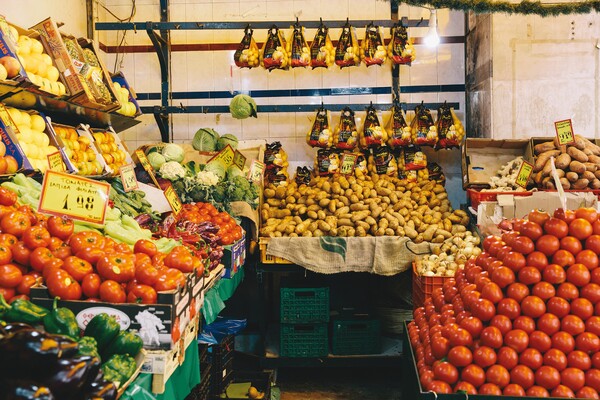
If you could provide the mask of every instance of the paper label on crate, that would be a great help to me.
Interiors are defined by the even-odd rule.
[[[135,153],[139,161],[139,162],[143,168],[149,175],[156,187],[159,188],[161,187],[156,179],[154,172],[154,169],[147,158],[143,150],[136,150]]]
[[[235,150],[235,152],[233,160],[233,165],[237,166],[239,169],[243,171],[246,161],[246,157],[240,152],[237,150]]]
[[[139,189],[139,185],[135,173],[134,166],[130,163],[119,168],[119,171],[124,190],[126,192],[128,192]]]
[[[575,141],[571,118],[567,120],[555,121],[555,126],[556,134],[558,141],[560,145],[565,145],[573,143]]]
[[[49,166],[49,170],[60,172],[65,172],[65,164],[64,164],[62,156],[60,152],[54,152],[56,153],[49,154],[48,153],[47,158]]]
[[[340,168],[340,174],[344,175],[348,175],[353,173],[355,168],[355,165],[358,157],[359,156],[355,154],[345,153],[342,156]]]
[[[527,161],[523,161],[517,175],[515,182],[515,184],[525,189],[533,171],[533,165]]]
[[[107,205],[109,197],[110,184],[60,172],[49,170],[44,177],[40,202],[38,208],[38,212],[46,214],[61,216],[65,215],[77,220],[101,224],[104,224]]]
[[[103,313],[109,315],[115,319],[119,323],[121,330],[127,330],[131,324],[131,321],[127,314],[117,309],[110,307],[90,307],[85,309],[81,311],[76,314],[76,320],[80,329],[84,330],[88,323],[96,316]]]
[[[182,208],[182,204],[177,194],[171,185],[164,192],[166,198],[174,214],[176,215],[180,212]]]
[[[249,170],[248,179],[258,184],[262,184],[264,172],[266,167],[265,164],[257,160],[253,160]]]
[[[221,163],[226,169],[233,164],[234,158],[235,153],[233,149],[230,145],[228,145],[206,163],[208,164],[215,162]]]

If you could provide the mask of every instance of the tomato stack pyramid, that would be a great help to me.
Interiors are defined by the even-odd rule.
[[[552,216],[544,212],[532,211],[526,219],[514,220],[501,236],[488,236],[483,243],[483,252],[476,258],[471,258],[455,277],[433,292],[433,296],[414,312],[414,321],[408,325],[409,338],[416,357],[419,377],[423,390],[441,393],[465,392],[470,394],[599,399],[600,386],[600,272],[598,255],[600,251],[600,216],[594,209],[582,208],[575,211],[558,209]]]

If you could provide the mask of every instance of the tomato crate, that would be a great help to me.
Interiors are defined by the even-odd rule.
[[[329,321],[329,287],[313,288],[298,288],[282,287],[280,290],[280,315],[282,323],[292,323],[325,322]]]
[[[333,319],[332,324],[331,340],[332,354],[339,355],[354,355],[377,354],[381,352],[381,324],[379,319],[372,318],[367,315],[357,315],[349,317],[341,317]]]
[[[326,323],[315,323],[311,324],[281,324],[280,329],[280,357],[323,357],[327,356],[329,351],[328,346],[328,327]]]
[[[483,191],[476,189],[469,188],[465,191],[467,192],[467,197],[472,208],[477,210],[478,206],[481,202],[493,202],[497,201],[497,196],[500,195],[525,196],[531,196],[533,192],[529,191]]]
[[[416,263],[413,262],[413,281],[412,285],[413,293],[413,305],[415,309],[421,306],[426,299],[430,298],[435,288],[441,288],[446,281],[452,277],[428,276],[419,275],[416,268]]]

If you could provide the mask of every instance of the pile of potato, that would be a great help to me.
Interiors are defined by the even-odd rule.
[[[374,175],[368,176],[357,172],[357,176],[316,177],[309,185],[303,184],[299,186],[294,182],[285,187],[277,187],[270,185],[264,189],[264,202],[261,208],[262,227],[259,234],[264,237],[275,237],[288,236],[292,237],[333,236],[347,237],[382,236],[407,236],[416,243],[425,242],[441,243],[458,232],[465,232],[469,219],[465,211],[452,209],[445,188],[434,181],[409,182],[395,177]]]
[[[579,135],[575,135],[575,143],[564,146],[559,146],[557,139],[535,145],[534,152],[537,156],[533,170],[534,174],[534,182],[539,188],[546,189],[556,189],[554,180],[551,175],[551,166],[550,159],[554,156],[557,172],[563,189],[567,190],[600,189],[600,147]]]

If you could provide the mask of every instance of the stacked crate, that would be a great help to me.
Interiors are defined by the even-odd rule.
[[[211,346],[211,390],[210,389],[211,396],[218,396],[223,393],[227,386],[231,383],[233,375],[233,363],[234,353],[235,335],[226,335],[219,344]]]

